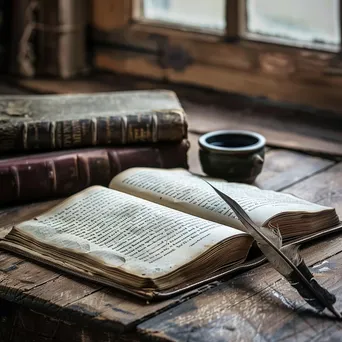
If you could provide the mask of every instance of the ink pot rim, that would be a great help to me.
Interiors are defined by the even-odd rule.
[[[258,133],[250,131],[244,130],[220,130],[216,131],[210,132],[199,137],[198,141],[199,145],[202,149],[206,151],[211,152],[222,154],[241,154],[254,152],[264,148],[266,144],[266,140],[264,136]],[[240,146],[220,146],[221,142],[223,145],[227,138],[234,139],[234,137],[242,139],[241,138],[248,139]]]

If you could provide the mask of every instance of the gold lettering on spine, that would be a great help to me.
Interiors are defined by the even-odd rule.
[[[143,128],[136,128],[132,129],[130,126],[130,132],[133,141],[145,141],[149,139],[149,135],[148,126],[147,124],[146,130]]]
[[[73,121],[72,126],[72,131],[73,145],[80,145],[82,141],[81,126],[79,121]]]
[[[64,121],[63,124],[63,145],[66,147],[71,146],[72,142],[71,136],[72,134],[71,124],[70,121]]]

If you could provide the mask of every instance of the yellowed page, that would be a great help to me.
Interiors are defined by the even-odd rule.
[[[145,168],[132,168],[121,173],[113,179],[110,184],[110,188],[119,190],[184,212],[216,222],[234,227],[243,230],[243,226],[231,209],[201,177],[195,176],[186,170],[182,169],[165,170],[161,169]],[[221,180],[206,178],[206,180],[223,192],[235,199],[258,225],[262,225],[271,218],[280,213],[285,212],[315,212],[332,209],[330,208],[311,203],[288,194],[265,190],[261,190],[254,186],[238,183],[231,183]]]
[[[43,243],[59,247],[96,258],[109,266],[116,267],[133,274],[143,277],[155,278],[166,274],[189,262],[224,239],[236,238],[243,235],[240,231],[202,219],[120,192],[99,186],[94,186],[78,194],[46,213],[16,226],[16,229]]]

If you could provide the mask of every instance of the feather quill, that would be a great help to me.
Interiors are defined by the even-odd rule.
[[[242,208],[236,201],[207,182],[215,191],[232,209],[243,224],[247,231],[256,241],[260,249],[271,264],[279,273],[283,275],[305,300],[310,305],[320,312],[326,308],[338,318],[342,319],[341,314],[332,306],[336,301],[336,297],[318,284],[313,275],[298,252],[298,247],[289,245],[282,248],[282,238],[278,228],[269,228],[257,226]]]

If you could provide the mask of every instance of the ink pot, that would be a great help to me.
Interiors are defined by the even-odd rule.
[[[262,135],[255,132],[240,130],[224,130],[218,131],[210,132],[201,136],[198,142],[200,147],[199,154],[201,164],[203,172],[212,177],[224,179],[228,181],[235,182],[253,183],[256,178],[260,173],[264,163],[266,139]]]

